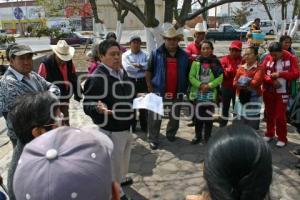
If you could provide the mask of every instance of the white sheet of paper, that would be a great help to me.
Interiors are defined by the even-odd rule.
[[[157,95],[153,93],[150,93],[142,97],[135,98],[133,102],[133,108],[136,109],[145,109],[150,110],[162,116],[163,116],[164,113],[163,108],[163,102],[162,97],[158,96]]]

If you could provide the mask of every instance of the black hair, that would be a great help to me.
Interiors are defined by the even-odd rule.
[[[49,128],[43,126],[54,123],[55,119],[53,119],[54,114],[58,107],[59,100],[52,93],[48,92],[42,92],[40,93],[32,93],[21,96],[16,100],[15,105],[11,112],[9,112],[8,118],[11,120],[13,129],[20,142],[23,144],[26,144],[35,138],[32,133],[33,128],[38,127],[44,127],[48,131]]]
[[[262,200],[267,196],[272,179],[272,157],[269,145],[263,141],[262,137],[255,132],[255,130],[250,127],[245,125],[238,124],[219,129],[215,135],[210,139],[204,161],[204,175],[212,200]]]
[[[102,41],[99,45],[99,54],[101,55],[105,55],[108,49],[114,46],[117,46],[120,50],[120,46],[118,42],[114,40],[106,40]]]
[[[273,42],[269,45],[268,49],[270,53],[273,52],[281,52],[282,50],[282,46],[280,42]]]
[[[214,50],[213,43],[211,41],[207,40],[203,40],[200,45],[200,47],[201,49],[203,44],[208,44],[212,50]]]
[[[259,21],[260,23],[260,18],[255,18],[254,22]]]
[[[106,39],[114,38],[116,41],[117,38],[115,33],[113,32],[108,32],[106,36]]]
[[[7,61],[10,61],[9,54],[10,51],[13,46],[17,45],[17,43],[11,43],[13,44],[9,44],[5,52],[6,53],[6,57]],[[15,57],[15,55],[10,56],[14,59]]]
[[[249,49],[257,56],[258,56],[258,51],[259,47],[255,46],[250,46],[246,48]]]
[[[292,38],[288,35],[282,35],[279,40],[280,44],[281,43],[287,39],[290,39],[288,40],[292,41]]]

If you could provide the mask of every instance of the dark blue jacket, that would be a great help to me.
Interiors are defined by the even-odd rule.
[[[151,82],[153,86],[154,90],[154,93],[157,93],[164,97],[165,92],[166,76],[166,68],[167,60],[166,62],[167,53],[164,44],[163,45],[156,49],[152,51],[149,63],[149,69],[152,73],[152,78]],[[187,90],[188,82],[187,76],[188,77],[189,60],[188,56],[186,52],[180,48],[179,47],[176,53],[178,71],[177,86],[177,93],[180,93],[185,94]]]

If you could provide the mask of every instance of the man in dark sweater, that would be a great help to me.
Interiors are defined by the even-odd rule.
[[[119,183],[121,182],[121,178],[127,174],[129,165],[132,138],[130,129],[133,122],[132,100],[135,94],[133,83],[128,80],[130,80],[125,70],[123,70],[121,63],[121,53],[119,44],[113,40],[105,40],[99,44],[99,53],[101,61],[101,65],[96,69],[92,75],[88,77],[84,86],[84,97],[83,104],[84,112],[91,117],[94,123],[98,125],[101,131],[109,136],[114,144],[114,148],[112,156],[113,162],[113,180]],[[121,199],[127,199],[125,195],[120,191],[123,196]]]
[[[73,94],[76,101],[80,101],[81,99],[79,95],[81,88],[78,88],[78,81],[76,73],[75,65],[72,61],[75,51],[75,49],[67,44],[65,40],[59,40],[57,45],[51,45],[52,50],[53,54],[49,56],[46,60],[41,63],[38,73],[48,81],[58,86],[61,92],[60,100],[61,104],[60,109],[64,116],[63,124],[69,126],[69,101]]]

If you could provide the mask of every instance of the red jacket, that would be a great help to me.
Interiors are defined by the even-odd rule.
[[[286,90],[287,92],[282,94],[289,94],[290,86],[290,81],[298,78],[299,76],[299,71],[297,57],[293,55],[287,51],[283,50],[282,60],[283,70],[284,71],[279,72],[279,77],[277,78],[282,78],[286,80]],[[275,62],[270,54],[268,54],[265,58],[262,64],[262,65],[265,69],[263,88],[264,91],[272,92],[276,92],[276,88],[273,87],[274,80],[277,80],[269,76],[273,73],[276,72],[276,62]]]
[[[264,68],[256,63],[256,65],[252,67],[253,68],[247,70],[245,67],[246,64],[240,66],[238,69],[233,82],[234,87],[236,87],[238,81],[241,76],[244,76],[252,78],[249,85],[250,88],[255,89],[259,97],[260,96],[262,95],[261,85],[262,85],[265,72],[264,73]],[[236,91],[237,96],[239,96],[240,90],[241,89],[237,88]]]
[[[237,71],[238,67],[242,62],[242,57],[240,57],[236,59],[232,59],[229,54],[228,56],[224,56],[220,61],[223,69],[223,80],[222,87],[228,88],[232,88],[233,90],[233,81]]]
[[[195,59],[195,58],[201,54],[201,50],[200,46],[199,46],[194,42],[193,42],[189,44],[188,45],[186,48],[186,50],[185,50],[189,57],[190,63],[192,63]]]

